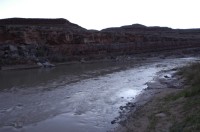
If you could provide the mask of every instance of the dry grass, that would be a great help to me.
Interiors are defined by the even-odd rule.
[[[179,121],[175,121],[170,130],[172,132],[195,132],[200,131],[200,63],[194,63],[189,66],[181,68],[178,74],[185,78],[186,81],[189,86],[185,89],[182,91],[172,96],[168,97],[166,97],[166,99],[168,98],[168,101],[171,102],[176,100],[180,98],[184,98],[183,104],[181,104],[179,105],[183,105],[183,109],[181,113],[183,118]]]

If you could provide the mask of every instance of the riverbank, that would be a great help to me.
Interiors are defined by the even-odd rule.
[[[200,72],[200,63],[196,64],[193,64],[180,69],[181,70],[174,69],[170,71],[164,72],[153,82],[148,83],[148,87],[144,93],[138,96],[131,111],[127,114],[125,119],[119,122],[120,126],[116,131],[123,132],[152,132],[169,131],[173,132],[186,131],[195,131],[195,132],[200,130],[200,104],[199,106],[200,98],[200,92],[199,88],[200,84],[199,80]],[[172,72],[171,76],[166,74],[166,73]]]
[[[148,53],[141,53],[130,55],[118,55],[110,57],[104,57],[99,59],[95,58],[87,60],[83,59],[81,61],[77,61],[61,62],[60,63],[56,62],[50,62],[47,66],[35,64],[30,64],[12,65],[2,66],[1,65],[0,70],[4,71],[11,70],[20,70],[29,69],[42,68],[46,68],[63,65],[67,65],[78,64],[87,63],[89,64],[103,62],[127,62],[129,61],[134,62],[138,62],[136,63],[142,62],[148,59],[152,59],[157,58],[157,59],[174,58],[181,58],[191,56],[198,56],[200,52],[200,48],[186,48],[188,49],[184,49],[172,50],[164,51]]]

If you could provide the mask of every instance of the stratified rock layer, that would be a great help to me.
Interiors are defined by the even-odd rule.
[[[165,50],[174,49],[194,47],[200,47],[200,29],[173,29],[165,27],[147,27],[143,25],[137,24],[115,28],[110,28],[99,31],[91,30],[87,30],[75,24],[71,23],[67,20],[63,19],[33,19],[13,18],[8,19],[4,19],[0,20],[0,65],[26,64],[30,64],[48,60],[52,62],[60,62],[86,59],[91,59],[108,58],[114,55],[125,54],[130,54]]]

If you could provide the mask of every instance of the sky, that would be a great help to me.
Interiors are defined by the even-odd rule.
[[[90,29],[95,29],[100,30],[104,28],[135,24],[136,23],[142,24],[148,26],[161,26],[175,28],[200,28],[200,0],[0,0],[0,19],[7,18],[15,17],[32,18],[64,18],[85,28]]]

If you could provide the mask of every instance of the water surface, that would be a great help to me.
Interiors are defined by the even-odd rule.
[[[159,59],[152,59],[139,64],[135,62],[105,62],[89,64],[79,64],[65,65],[50,69],[37,69],[13,71],[0,71],[0,131],[3,132],[21,131],[26,132],[42,132],[44,131],[53,132],[57,131],[62,132],[74,131],[79,132],[104,132],[112,129],[115,125],[110,124],[112,120],[119,115],[119,107],[132,100],[147,87],[146,83],[150,81],[155,77],[157,73],[163,70],[171,69],[178,66],[184,65],[195,60],[195,58],[180,58],[178,59],[167,59],[163,60]]]

